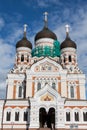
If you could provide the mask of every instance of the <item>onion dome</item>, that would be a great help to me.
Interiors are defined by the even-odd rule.
[[[26,37],[24,37],[19,41],[17,42],[16,47],[16,48],[23,47],[27,47],[31,49],[32,49],[32,43],[31,45],[30,41],[28,41]]]
[[[57,38],[55,34],[49,29],[47,28],[49,27],[44,27],[41,31],[37,33],[35,37],[35,41],[41,38],[50,38],[56,40],[57,40]]]
[[[35,41],[41,38],[50,38],[56,40],[57,40],[57,38],[55,34],[55,33],[52,32],[47,26],[47,21],[48,23],[47,17],[48,13],[46,11],[44,14],[45,17],[44,20],[45,25],[43,29],[39,32],[37,33],[35,37]]]
[[[32,45],[30,41],[28,39],[27,41],[26,34],[26,29],[27,25],[25,23],[24,28],[24,34],[23,38],[19,41],[17,42],[16,47],[16,48],[23,47],[27,47],[31,49],[32,49]]]
[[[69,47],[74,48],[76,49],[77,47],[75,42],[70,39],[69,34],[69,25],[64,26],[66,27],[66,39],[61,43],[60,48],[61,49]]]

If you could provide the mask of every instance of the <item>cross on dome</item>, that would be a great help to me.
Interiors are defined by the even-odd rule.
[[[44,12],[44,17],[45,27],[47,27],[48,18],[47,15],[48,17],[48,12]]]
[[[29,25],[25,24],[24,25],[24,37],[26,37],[26,33],[27,27]]]
[[[69,33],[69,29],[71,27],[67,24],[68,25],[65,25],[66,34],[68,37]]]

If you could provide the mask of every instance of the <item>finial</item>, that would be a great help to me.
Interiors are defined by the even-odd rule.
[[[69,36],[69,30],[70,26],[68,24],[66,25],[65,26],[66,32],[66,36]]]
[[[26,33],[27,27],[29,25],[25,24],[24,25],[24,37],[26,37]]]
[[[44,12],[44,17],[45,27],[47,27],[48,18],[47,15],[48,17],[48,12]]]

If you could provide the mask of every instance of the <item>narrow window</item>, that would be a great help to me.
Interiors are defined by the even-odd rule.
[[[40,90],[41,88],[41,83],[39,82],[37,86],[37,90]]]
[[[56,84],[54,83],[52,83],[52,88],[55,89],[56,89]]]
[[[27,55],[27,62],[29,62],[29,55]]]
[[[79,121],[79,113],[77,112],[75,112],[75,121]]]
[[[71,62],[71,55],[69,55],[69,62]]]
[[[24,116],[23,120],[26,121],[28,121],[28,112],[24,112]]]
[[[64,56],[64,64],[66,60]]]
[[[21,55],[21,62],[25,61],[24,60],[24,55]]]
[[[74,98],[74,87],[72,85],[70,88],[71,98]]]
[[[66,112],[66,121],[70,121],[70,112]]]
[[[19,86],[19,90],[18,97],[22,97],[22,86]]]
[[[87,121],[87,112],[83,112],[83,120],[86,121]]]
[[[85,113],[86,117],[85,118],[87,122],[87,112]]]
[[[15,112],[15,121],[19,121],[19,112]]]
[[[7,112],[6,117],[6,121],[10,121],[11,117],[11,112]]]

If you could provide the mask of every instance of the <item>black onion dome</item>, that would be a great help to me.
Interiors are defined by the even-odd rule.
[[[57,38],[55,34],[56,33],[54,33],[49,29],[47,28],[49,27],[44,27],[41,31],[37,33],[35,37],[35,41],[41,38],[51,38],[55,40],[57,40]]]
[[[24,37],[19,41],[17,42],[16,47],[16,48],[23,47],[27,47],[31,49],[32,49],[32,45],[30,41],[28,41],[26,37]]]
[[[67,36],[65,40],[61,43],[60,48],[61,49],[69,47],[75,48],[76,50],[77,47],[75,42],[71,40],[69,36]]]

